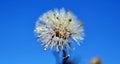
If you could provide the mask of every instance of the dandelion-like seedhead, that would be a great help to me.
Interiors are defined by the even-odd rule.
[[[59,10],[57,9],[53,10],[53,11],[51,10],[45,13],[41,16],[39,18],[37,22],[36,23],[35,31],[38,41],[42,43],[44,45],[44,49],[45,51],[48,47],[52,48],[55,47],[57,51],[64,50],[66,47],[67,46],[71,47],[71,41],[68,39],[73,39],[79,46],[80,42],[81,40],[82,42],[84,34],[83,31],[82,23],[77,19],[75,15],[74,15],[69,11],[65,11],[65,9],[63,8]]]

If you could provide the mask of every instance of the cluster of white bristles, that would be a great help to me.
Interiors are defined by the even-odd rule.
[[[79,21],[78,20],[70,11],[65,11],[63,7],[62,9],[58,10],[59,9],[55,9],[54,11],[51,10],[45,13],[41,16],[39,18],[37,22],[36,23],[35,32],[37,36],[39,42],[40,42],[44,45],[44,49],[45,51],[48,47],[52,48],[55,47],[57,51],[63,50],[67,47],[65,46],[70,46],[68,47],[72,46],[70,45],[71,43],[69,39],[72,38],[79,46],[80,42],[81,40],[82,42],[84,34],[83,31],[82,23]]]

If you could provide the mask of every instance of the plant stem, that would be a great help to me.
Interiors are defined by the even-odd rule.
[[[63,59],[62,64],[67,64],[67,61],[69,57],[69,54],[68,56],[65,50],[63,50]]]

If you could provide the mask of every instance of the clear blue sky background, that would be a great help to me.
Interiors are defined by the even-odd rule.
[[[63,7],[70,10],[75,14],[77,15],[80,20],[84,22],[85,36],[86,34],[85,39],[79,48],[79,46],[76,46],[76,50],[72,52],[72,55],[75,57],[79,57],[80,63],[82,64],[86,64],[91,58],[95,56],[99,56],[102,59],[103,63],[104,64],[120,64],[120,1],[118,0],[0,0],[0,64],[55,64],[55,59],[53,53],[49,50],[48,49],[45,53],[43,50],[42,46],[37,42],[33,31],[34,29],[35,23],[39,16],[43,14],[45,12],[51,9],[57,8],[61,8]]]

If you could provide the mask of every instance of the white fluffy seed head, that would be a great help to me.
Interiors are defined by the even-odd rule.
[[[44,50],[45,50],[49,47],[51,48],[56,47],[57,52],[58,51],[63,50],[67,47],[65,46],[72,46],[70,45],[71,43],[69,39],[72,38],[79,46],[80,41],[84,40],[83,39],[84,34],[83,31],[82,23],[79,21],[78,20],[75,15],[74,15],[69,11],[65,11],[63,7],[62,9],[58,10],[59,9],[55,9],[54,11],[51,10],[45,13],[41,16],[39,18],[37,22],[36,23],[35,32],[37,36],[39,42],[40,41],[44,46]]]

